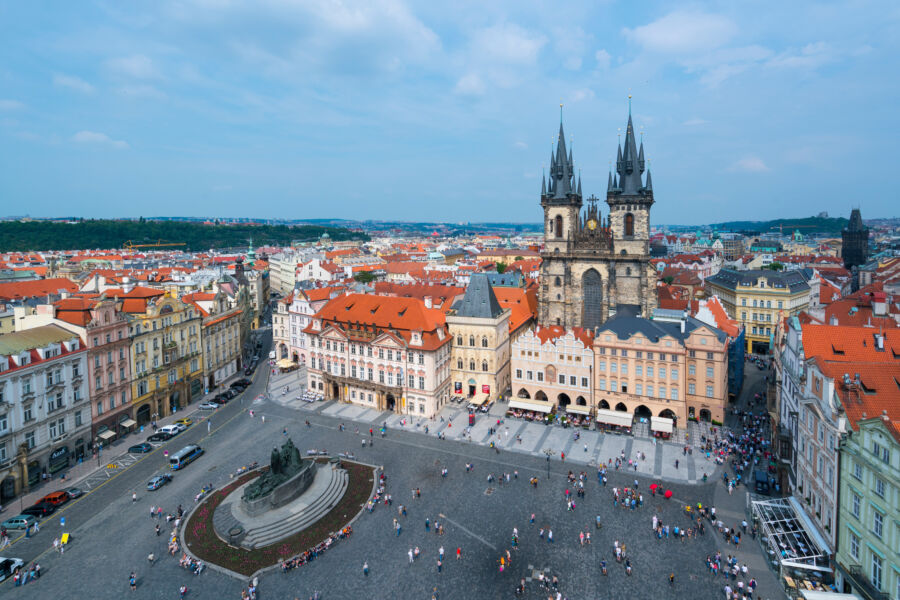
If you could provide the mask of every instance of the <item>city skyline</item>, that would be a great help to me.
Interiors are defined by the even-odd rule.
[[[559,103],[587,196],[602,197],[632,94],[635,128],[642,131],[658,197],[652,223],[691,224],[813,215],[845,216],[857,205],[867,218],[896,216],[877,175],[890,165],[898,86],[887,74],[896,70],[897,43],[890,32],[900,18],[897,8],[883,1],[859,10],[849,5],[768,4],[763,11],[704,2],[673,11],[665,5],[573,4],[563,16],[551,3],[466,5],[452,12],[428,4],[385,1],[372,4],[329,6],[274,1],[250,8],[228,2],[164,2],[126,11],[102,2],[48,11],[17,4],[0,5],[5,65],[0,71],[0,191],[10,214],[136,217],[142,215],[215,216],[225,214],[291,219],[324,218],[451,222],[540,222],[540,177],[559,126]],[[42,30],[17,24],[41,22]]]

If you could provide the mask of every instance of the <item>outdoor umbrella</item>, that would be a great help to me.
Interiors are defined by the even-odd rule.
[[[670,499],[672,497],[673,493],[670,489],[666,489],[668,490],[665,490],[664,496],[666,499]]]

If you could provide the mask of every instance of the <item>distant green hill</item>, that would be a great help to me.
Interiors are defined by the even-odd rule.
[[[287,245],[294,241],[314,241],[327,232],[333,241],[356,240],[367,240],[368,236],[364,233],[351,231],[347,229],[314,225],[287,226],[283,225],[207,225],[195,222],[154,221],[84,220],[74,223],[65,223],[42,221],[21,222],[17,221],[0,222],[0,251],[58,250],[122,248],[127,241],[137,244],[164,242],[182,242],[187,245],[174,249],[199,250],[246,246],[251,236],[255,246],[270,245]]]
[[[848,220],[844,218],[808,217],[806,218],[780,219],[765,221],[737,221],[712,224],[710,225],[720,231],[747,232],[758,232],[763,233],[781,229],[786,234],[797,230],[804,235],[815,233],[831,235],[840,234],[841,230],[848,225]]]

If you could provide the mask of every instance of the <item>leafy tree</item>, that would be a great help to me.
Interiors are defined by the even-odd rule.
[[[360,271],[353,275],[354,280],[360,283],[366,284],[370,283],[375,280],[375,276],[369,271]]]
[[[505,272],[507,268],[507,264],[500,262],[496,262],[495,264],[496,270],[498,274],[501,274]]]
[[[520,261],[524,260],[524,257],[522,256],[516,256],[515,259],[515,261]]]
[[[765,268],[767,268],[774,271],[780,271],[784,270],[784,266],[782,263],[776,262],[772,262]]]
[[[667,284],[671,285],[674,281],[674,277],[670,275],[663,278],[663,281]]]

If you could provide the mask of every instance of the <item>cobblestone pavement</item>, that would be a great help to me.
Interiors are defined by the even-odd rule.
[[[708,575],[703,562],[717,548],[716,536],[710,534],[685,541],[657,540],[650,532],[653,513],[674,526],[692,524],[682,510],[683,502],[709,504],[714,498],[716,484],[689,484],[671,462],[680,452],[676,446],[648,446],[647,460],[653,451],[653,473],[642,465],[639,473],[612,472],[608,488],[602,488],[587,460],[574,461],[580,450],[571,439],[572,430],[521,423],[502,441],[499,453],[483,445],[420,434],[414,424],[390,426],[386,439],[375,433],[373,446],[362,448],[361,440],[381,418],[353,422],[344,405],[319,402],[301,411],[272,401],[225,408],[210,436],[203,429],[191,428],[208,453],[155,493],[138,489],[138,502],[130,501],[134,482],[123,475],[87,496],[78,506],[89,507],[91,513],[69,519],[74,542],[62,557],[50,551],[53,531],[48,527],[21,549],[39,548],[44,577],[24,588],[0,587],[8,595],[30,598],[73,597],[73,592],[89,598],[175,598],[179,585],[188,585],[188,598],[237,599],[245,583],[212,571],[193,577],[165,553],[165,535],[156,537],[148,507],[161,504],[167,512],[192,503],[194,494],[209,481],[220,487],[237,468],[254,460],[264,462],[286,430],[302,450],[313,448],[355,453],[361,460],[384,466],[394,503],[363,514],[354,524],[354,534],[311,564],[286,574],[275,572],[260,576],[260,598],[307,598],[318,589],[324,598],[429,598],[435,586],[443,598],[512,598],[516,582],[539,571],[559,575],[561,592],[568,598],[716,598],[724,582]],[[674,498],[646,497],[644,507],[633,511],[611,507],[611,487],[631,485],[636,476],[644,493],[657,470]],[[599,436],[590,440],[588,453],[594,460],[619,451],[634,452],[638,441],[626,437]],[[567,470],[587,472],[586,498],[576,500],[576,511],[567,511],[564,496]],[[625,543],[634,571],[630,578],[613,557],[613,540]],[[519,550],[511,550],[512,565],[500,573],[497,560],[510,546],[514,526],[519,530]],[[130,469],[144,479],[162,459],[154,454]],[[532,427],[530,451],[515,451],[514,435]],[[400,503],[409,506],[399,537],[394,534],[392,524]],[[556,454],[549,463],[539,450],[550,445],[568,450],[565,463]],[[520,473],[508,483],[488,483],[487,474]],[[425,518],[444,523],[443,537],[425,529]],[[133,569],[139,575],[137,592],[127,591],[128,575]],[[582,547],[577,536],[581,530],[592,533],[592,545]],[[539,528],[553,529],[554,544],[538,537]],[[410,566],[406,552],[418,546],[422,557]],[[547,597],[529,582],[526,598]],[[473,431],[484,439],[488,425],[485,417]],[[446,549],[442,572],[436,571],[439,547]],[[609,563],[609,576],[600,576],[599,560]],[[160,559],[150,567],[146,557],[152,550]],[[423,497],[414,500],[411,490],[419,486]],[[668,586],[668,573],[676,573],[675,586]],[[531,476],[539,478],[536,489],[527,483]],[[364,561],[370,566],[368,578],[361,573]],[[456,547],[462,548],[462,561],[455,561]],[[595,529],[595,516],[599,515],[604,528]],[[466,474],[465,463],[474,463],[474,471]],[[445,479],[439,475],[445,466],[450,472]]]

